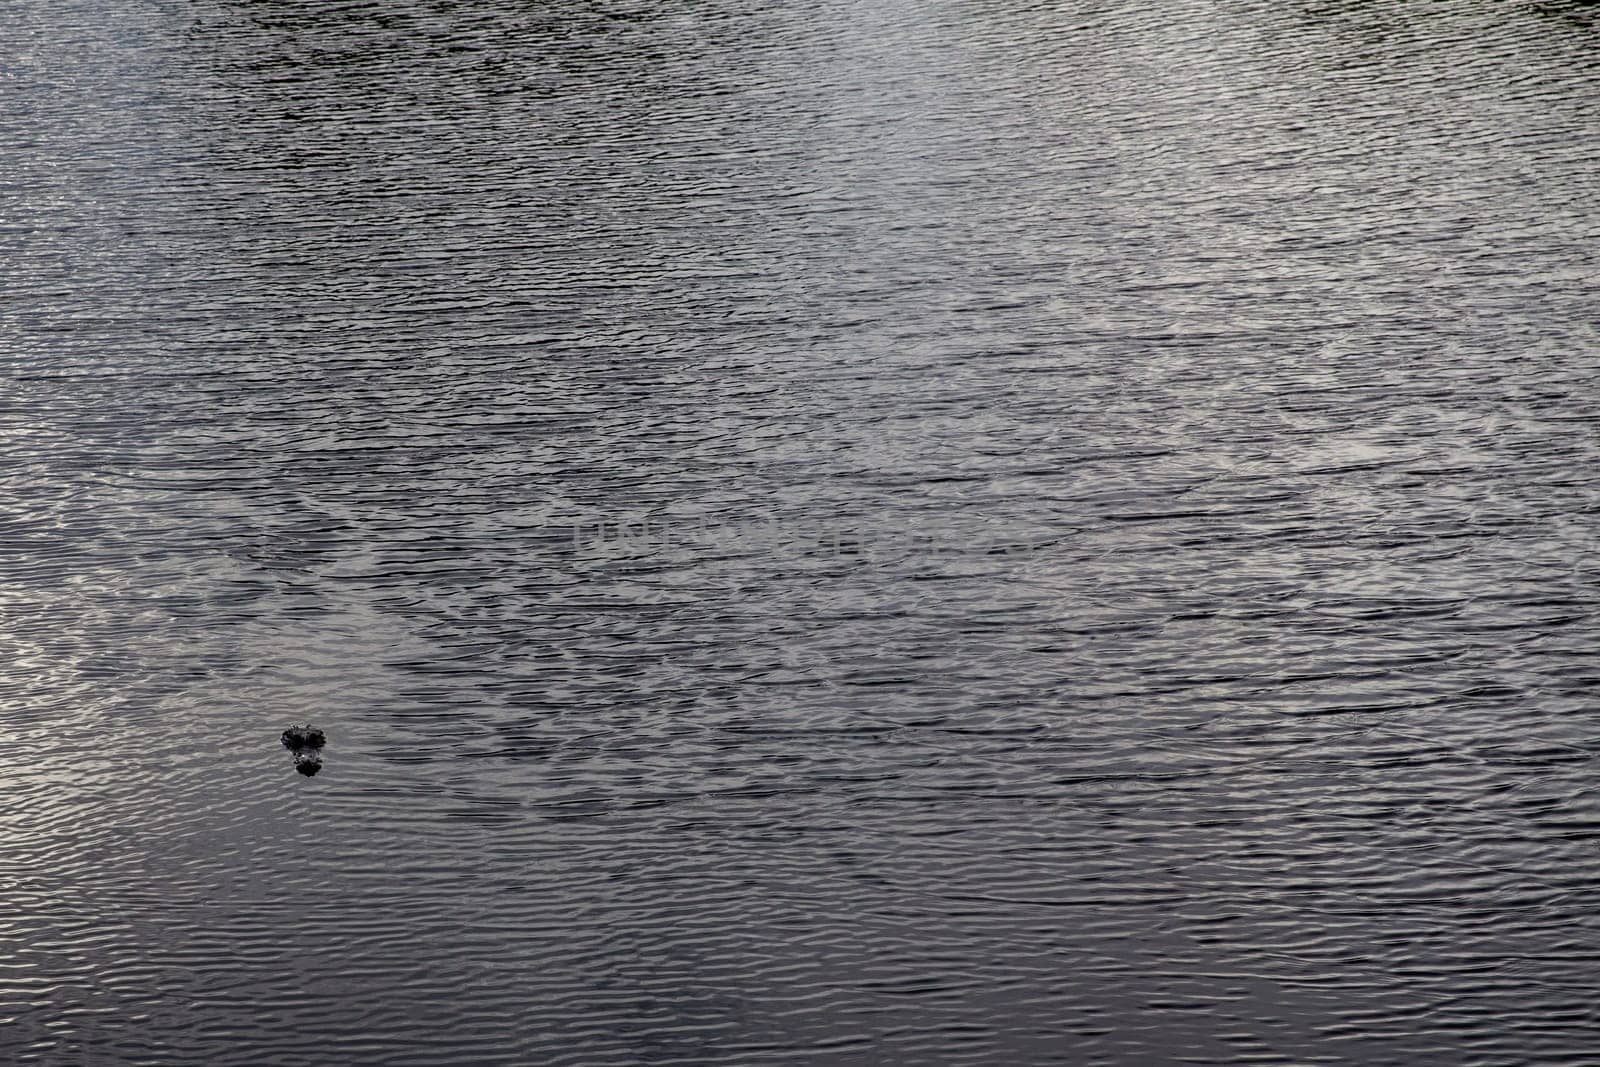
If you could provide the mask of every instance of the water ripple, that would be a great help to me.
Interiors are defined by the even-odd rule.
[[[1587,2],[1175,3],[737,5],[153,2],[20,1],[0,29],[3,50],[0,548],[0,716],[11,751],[0,823],[0,1052],[13,1064],[1582,1063],[1591,1057],[1600,888],[1594,650],[1600,634],[1597,241],[1600,25]],[[308,718],[329,732],[321,774],[298,776],[278,733]]]

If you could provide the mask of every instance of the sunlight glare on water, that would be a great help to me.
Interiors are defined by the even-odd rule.
[[[1585,1062],[1593,1050],[1599,902],[1600,413],[1600,18],[1581,2],[1183,2],[697,4],[12,0],[0,22],[0,726],[0,1062],[22,1064],[1508,1064]],[[307,720],[328,732],[320,773],[302,776],[280,733]]]

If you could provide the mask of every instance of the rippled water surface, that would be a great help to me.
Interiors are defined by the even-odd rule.
[[[22,1064],[1595,1063],[1600,968],[1600,13],[1593,4],[1502,2],[703,2],[9,0],[0,19],[0,716],[0,1061]],[[278,733],[308,719],[330,735],[320,774],[300,776]]]

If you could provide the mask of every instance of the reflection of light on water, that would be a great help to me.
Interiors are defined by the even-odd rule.
[[[1591,310],[1593,44],[1505,4],[1385,5],[1209,4],[532,4],[524,18],[448,4],[131,5],[10,4],[33,54],[0,121],[11,191],[0,333],[21,371],[0,405],[0,554],[0,718],[9,756],[0,813],[0,1047],[30,1041],[37,1062],[90,1062],[106,1034],[130,1062],[397,1061],[451,1048],[462,1062],[1047,1059],[1067,1047],[1083,1061],[1319,1059],[1331,1041],[1372,1062],[1571,1059],[1587,1047],[1587,897],[1595,587],[1559,575],[1594,527],[1593,344],[1547,344]],[[721,516],[726,529],[558,538],[550,527],[576,517]],[[340,753],[312,785],[275,735],[302,716],[328,726]]]

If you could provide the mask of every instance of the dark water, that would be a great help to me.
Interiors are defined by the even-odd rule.
[[[0,1061],[23,1064],[1596,1063],[1600,955],[1600,19],[1592,4],[1125,2],[519,3],[10,0],[0,18],[0,553],[0,724]],[[308,718],[331,736],[319,775],[298,776],[278,732]]]

